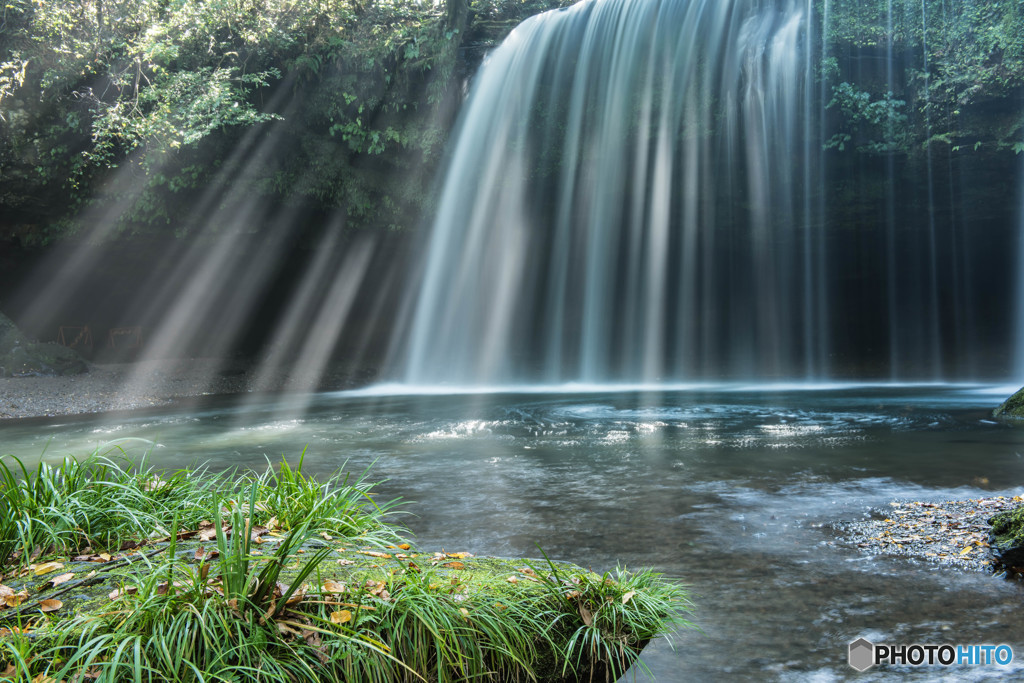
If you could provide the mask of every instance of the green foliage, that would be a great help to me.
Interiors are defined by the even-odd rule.
[[[953,150],[985,148],[994,151],[1015,149],[1024,134],[1021,126],[1020,99],[1024,84],[1024,5],[1019,2],[977,2],[963,0],[831,0],[827,4],[828,23],[825,27],[827,60],[835,60],[839,67],[827,78],[833,85],[833,103],[842,113],[836,134],[827,146],[839,150],[853,145],[857,150],[872,153],[897,150],[912,153],[940,140],[951,145]],[[825,2],[817,2],[817,16],[826,16]],[[894,136],[879,135],[879,129],[888,126]],[[855,99],[866,93],[878,93],[863,101]],[[896,113],[895,103],[907,103]],[[878,111],[868,111],[870,105],[877,105]],[[895,82],[886,82],[890,72]]]
[[[345,209],[354,224],[402,225],[418,213],[450,122],[451,98],[460,96],[452,82],[462,27],[448,25],[445,11],[429,3],[395,2],[364,4],[355,0],[296,3],[285,0],[182,0],[171,3],[154,0],[61,0],[39,3],[18,0],[8,3],[0,37],[0,200],[24,241],[48,242],[53,230],[76,229],[75,217],[91,205],[117,205],[115,219],[120,230],[175,229],[180,205],[228,178],[219,164],[236,157],[247,171],[235,180],[241,193],[263,195],[276,201]]]
[[[167,546],[114,564],[135,564],[118,579],[117,589],[91,608],[82,607],[89,595],[73,595],[66,610],[58,603],[49,615],[38,612],[50,586],[32,586],[35,602],[2,616],[0,666],[17,680],[160,681],[226,680],[239,681],[293,680],[398,681],[535,680],[614,679],[633,663],[647,640],[688,625],[682,615],[691,608],[684,588],[649,571],[600,575],[550,560],[542,570],[510,560],[474,558],[465,553],[418,553],[405,543],[406,555],[351,548],[395,537],[398,528],[381,531],[381,509],[367,500],[370,487],[360,479],[353,487],[339,474],[318,485],[284,463],[278,472],[236,477],[184,472],[161,478],[147,470],[133,474],[95,453],[80,464],[68,461],[61,468],[7,469],[3,499],[15,518],[36,517],[43,503],[76,501],[77,493],[97,485],[105,498],[113,496],[112,481],[131,495],[105,511],[162,521],[155,534],[174,530],[159,542]],[[194,535],[197,517],[216,530],[216,551],[179,551],[179,538]],[[291,520],[290,532],[272,541],[267,528],[256,529],[272,510]],[[339,507],[357,516],[357,505],[368,521],[335,527]],[[318,538],[341,541],[355,559],[332,560],[341,552]],[[85,521],[98,516],[103,503],[97,500]],[[315,533],[326,524],[342,538]],[[103,581],[113,571],[98,565]],[[152,511],[174,512],[167,521]]]
[[[834,134],[825,147],[843,151],[847,145],[853,141],[859,151],[881,153],[905,150],[907,133],[904,124],[907,118],[902,109],[906,103],[901,100],[894,99],[892,92],[886,92],[880,99],[872,99],[870,94],[847,82],[843,82],[833,87],[833,96],[826,108],[837,108],[843,114],[844,131]]]
[[[395,541],[397,527],[383,522],[394,513],[396,502],[377,504],[369,495],[372,485],[341,472],[321,483],[303,476],[300,465],[294,470],[283,460],[278,471],[242,475],[212,474],[202,467],[158,474],[144,462],[135,466],[123,451],[123,443],[100,448],[81,461],[69,458],[55,466],[42,462],[30,471],[19,459],[5,455],[0,464],[0,568],[14,560],[24,565],[31,561],[36,548],[60,554],[77,554],[87,549],[116,551],[123,544],[148,538],[152,534],[170,536],[172,529],[195,529],[213,510],[223,509],[238,516],[240,495],[247,492],[251,509],[246,524],[263,524],[274,518],[276,526],[286,530],[302,528],[309,532],[320,531],[377,544]]]

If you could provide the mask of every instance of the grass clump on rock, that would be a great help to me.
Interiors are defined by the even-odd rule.
[[[614,680],[632,664],[647,641],[682,625],[689,603],[684,588],[651,572],[596,574],[566,563],[474,557],[466,553],[420,552],[403,540],[404,530],[392,522],[398,503],[377,504],[367,479],[339,473],[321,482],[284,463],[261,474],[215,474],[203,469],[161,473],[97,452],[85,459],[27,469],[13,457],[0,462],[0,681],[323,681]]]

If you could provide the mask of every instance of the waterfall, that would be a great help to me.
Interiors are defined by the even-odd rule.
[[[997,376],[1010,370],[999,358],[1007,333],[973,313],[976,309],[1014,316],[1016,302],[994,302],[986,293],[1014,286],[1004,234],[982,223],[987,238],[962,247],[974,216],[986,221],[982,193],[966,194],[953,177],[971,166],[948,164],[949,207],[938,213],[932,149],[900,156],[896,121],[888,120],[873,151],[837,150],[827,143],[843,115],[830,105],[832,86],[861,73],[828,73],[831,3],[808,0],[585,0],[571,7],[531,17],[490,54],[476,76],[453,137],[436,215],[422,250],[423,265],[390,357],[395,379],[408,385],[643,384],[731,381],[913,380],[976,379],[975,367]],[[897,84],[905,91],[914,64],[898,63],[890,41],[878,60],[850,58],[847,69],[885,69],[861,80],[885,84],[871,97],[892,99]],[[923,46],[925,100],[929,95],[927,35]],[[894,35],[893,3],[887,3],[886,31]],[[920,179],[914,176],[915,158],[925,163]],[[932,113],[925,111],[925,127],[931,136]],[[930,30],[922,5],[921,30]]]
[[[824,368],[823,271],[813,259],[822,219],[819,200],[820,126],[814,119],[821,107],[811,59],[810,1],[754,2],[743,0],[600,0],[534,17],[517,28],[483,65],[464,110],[426,257],[425,273],[414,304],[404,363],[408,383],[459,383],[660,381],[727,377],[805,377]]]

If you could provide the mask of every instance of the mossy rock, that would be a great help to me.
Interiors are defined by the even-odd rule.
[[[997,565],[1009,571],[1016,573],[1024,573],[1024,506],[994,515],[989,521],[992,526],[989,538],[990,549],[995,557]]]
[[[999,417],[1024,419],[1024,388],[1022,388],[1007,399],[998,407],[993,412],[993,417]]]

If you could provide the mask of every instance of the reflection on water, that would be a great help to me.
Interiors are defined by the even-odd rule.
[[[827,681],[847,678],[846,645],[858,637],[889,643],[1008,643],[1017,657],[1009,670],[873,669],[864,680],[948,677],[971,681],[998,675],[1024,678],[1024,593],[1019,585],[894,558],[875,558],[832,546],[828,521],[855,518],[895,498],[940,499],[1019,493],[1024,485],[1024,430],[991,421],[987,412],[998,399],[987,388],[931,387],[833,389],[826,391],[717,391],[417,396],[318,395],[304,419],[279,419],[280,403],[235,408],[227,402],[172,414],[136,414],[113,421],[10,422],[0,426],[3,450],[31,461],[85,453],[100,444],[118,439],[135,458],[148,449],[154,465],[172,467],[203,461],[214,467],[260,467],[285,455],[295,459],[307,445],[306,468],[324,474],[347,462],[349,469],[373,468],[374,478],[387,479],[381,494],[416,501],[405,520],[424,547],[534,557],[539,544],[549,555],[602,570],[617,566],[649,566],[691,584],[703,633],[679,633],[674,651],[659,641],[643,655],[659,681],[750,679]]]

